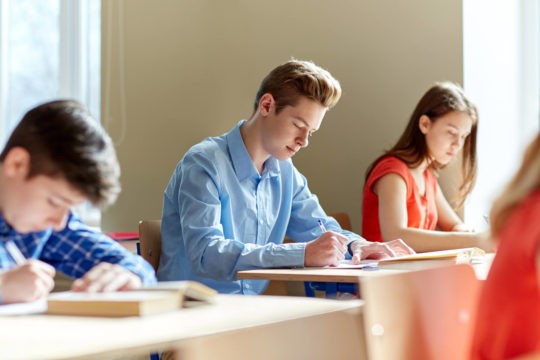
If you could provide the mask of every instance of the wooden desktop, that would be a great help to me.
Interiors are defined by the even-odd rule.
[[[41,315],[11,316],[1,316],[0,339],[0,359],[111,359],[166,350],[176,350],[179,359],[195,360],[209,358],[232,359],[242,358],[275,359],[319,358],[362,359],[366,358],[361,308],[362,300],[341,301],[296,297],[218,295],[215,304],[200,305],[168,313],[143,317],[111,318]]]

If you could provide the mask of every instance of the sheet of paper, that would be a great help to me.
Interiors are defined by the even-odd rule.
[[[354,264],[352,260],[343,260],[336,266],[327,266],[324,268],[346,269],[374,269],[378,267],[378,261],[376,260],[363,260],[358,264]]]
[[[24,303],[10,304],[0,305],[0,316],[15,315],[23,315],[41,313],[45,312],[47,308],[47,300],[48,299],[44,298],[33,302]]]

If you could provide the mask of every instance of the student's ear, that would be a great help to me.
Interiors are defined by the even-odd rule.
[[[14,147],[8,152],[3,161],[2,165],[4,172],[7,177],[14,178],[25,179],[30,171],[30,156],[29,152],[25,149],[21,147]]]
[[[421,132],[425,135],[429,130],[432,124],[431,119],[426,115],[422,115],[419,120],[418,125]]]
[[[270,93],[266,93],[260,98],[259,103],[259,111],[262,116],[267,116],[272,110],[275,106],[275,101],[273,97]]]

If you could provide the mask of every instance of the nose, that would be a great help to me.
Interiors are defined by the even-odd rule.
[[[66,225],[67,221],[68,210],[67,209],[63,210],[57,212],[56,214],[52,215],[48,218],[48,224],[57,231],[60,231],[64,229]]]
[[[455,138],[452,144],[455,148],[460,149],[463,147],[465,140],[465,138],[460,136]]]
[[[299,146],[303,147],[307,147],[309,143],[309,130],[306,129],[305,128],[300,136],[299,135],[296,142]]]

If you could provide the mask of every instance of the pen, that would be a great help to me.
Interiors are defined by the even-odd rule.
[[[12,240],[9,240],[5,242],[5,247],[7,251],[13,259],[17,265],[20,265],[26,262],[26,258],[25,257],[16,245]]]
[[[327,232],[327,230],[324,225],[322,221],[320,219],[318,220],[317,221],[320,228],[323,233]]]

